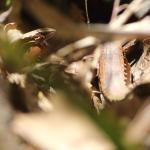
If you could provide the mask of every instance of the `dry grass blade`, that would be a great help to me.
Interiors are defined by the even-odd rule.
[[[129,18],[132,14],[137,12],[138,10],[139,12],[139,7],[143,2],[144,4],[144,0],[133,0],[128,6],[124,12],[117,17],[116,16],[116,20],[115,18],[114,21],[109,24],[111,28],[117,28],[123,25]]]
[[[125,133],[126,139],[130,142],[136,143],[140,143],[147,138],[148,141],[147,141],[149,144],[148,140],[149,142],[148,138],[150,134],[150,114],[149,116],[150,112],[150,103],[149,98],[148,100],[138,112],[135,117],[130,123]]]
[[[9,9],[4,12],[0,14],[0,23],[3,23],[7,18],[10,14],[12,10],[12,7],[9,8]]]
[[[89,118],[81,111],[76,108],[72,107],[68,102],[71,100],[66,101],[64,95],[61,94],[63,93],[58,92],[56,96],[52,98],[54,103],[54,110],[50,113],[25,114],[16,114],[12,124],[13,130],[16,134],[22,137],[27,141],[32,144],[35,145],[41,149],[48,149],[65,150],[69,149],[70,150],[81,150],[86,149],[86,150],[90,149],[99,150],[101,149],[106,150],[114,150],[114,146],[109,140],[109,139],[104,136],[103,133],[99,132],[92,122],[90,122]]]

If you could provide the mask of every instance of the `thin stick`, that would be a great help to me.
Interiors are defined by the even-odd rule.
[[[132,14],[138,11],[140,7],[139,7],[142,3],[143,2],[145,1],[143,0],[133,0],[128,6],[126,10],[120,15],[112,22],[110,23],[110,27],[115,28],[117,28],[124,24]]]
[[[85,7],[86,15],[87,23],[89,26],[90,22],[88,11],[88,2],[87,1],[89,0],[85,0]]]
[[[114,0],[113,8],[111,17],[110,22],[111,22],[117,17],[120,3],[120,0]]]

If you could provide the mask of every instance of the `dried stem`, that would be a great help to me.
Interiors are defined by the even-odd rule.
[[[113,11],[112,9],[112,14],[111,18],[110,23],[117,17],[119,9],[120,0],[114,0]]]
[[[126,10],[120,15],[112,22],[110,23],[110,27],[113,28],[117,28],[124,24],[129,18],[133,13],[137,12],[140,8],[139,6],[143,3],[141,2],[145,2],[142,0],[135,0],[131,2],[128,6]]]
[[[90,22],[88,10],[88,0],[85,0],[85,7],[86,15],[87,23],[89,26]]]

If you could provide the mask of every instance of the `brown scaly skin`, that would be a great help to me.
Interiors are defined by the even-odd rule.
[[[124,99],[127,94],[129,91],[128,86],[127,86],[130,76],[130,74],[126,71],[128,70],[129,72],[129,68],[127,62],[126,62],[123,54],[123,50],[121,47],[121,42],[119,41],[115,41],[113,42],[109,42],[104,44],[103,48],[100,53],[101,53],[100,57],[99,66],[99,82],[100,80],[99,86],[101,90],[105,97],[111,101],[118,101]]]

